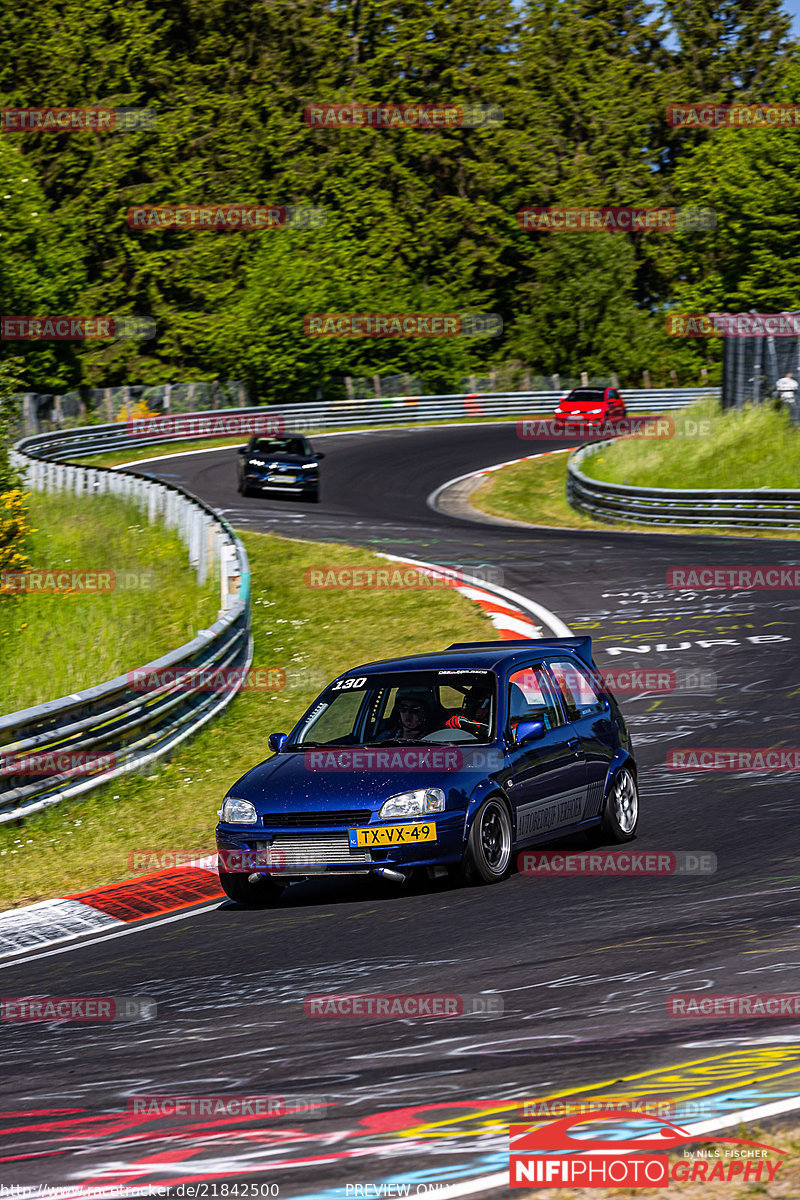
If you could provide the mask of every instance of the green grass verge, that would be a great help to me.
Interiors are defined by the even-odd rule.
[[[0,646],[3,661],[2,712],[9,713],[101,683],[179,647],[218,618],[219,586],[213,578],[200,587],[189,564],[187,550],[174,532],[165,530],[161,523],[149,525],[137,506],[112,496],[88,498],[32,493],[26,502],[33,530],[29,545],[30,569],[113,572],[115,585],[112,591],[51,593],[17,593],[0,597]]]
[[[505,467],[488,475],[486,480],[470,495],[470,505],[485,513],[539,525],[581,530],[602,530],[606,532],[611,528],[641,532],[645,527],[627,523],[614,523],[613,527],[595,520],[573,509],[566,500],[566,465],[570,450],[563,450],[544,454],[535,458]],[[675,531],[671,528],[653,527],[653,531]]]
[[[537,525],[579,530],[645,532],[697,535],[734,536],[753,538],[779,538],[783,540],[799,540],[798,532],[758,531],[730,528],[678,528],[674,526],[642,525],[626,522],[604,523],[572,509],[566,498],[566,467],[569,451],[558,451],[505,467],[491,474],[470,496],[470,505],[485,513]]]
[[[166,764],[150,766],[147,775],[127,775],[79,801],[68,801],[23,822],[0,825],[0,858],[4,858],[2,907],[8,908],[117,881],[136,874],[127,863],[133,850],[157,849],[213,850],[216,812],[226,791],[246,769],[267,757],[267,734],[289,729],[326,683],[344,669],[387,656],[444,647],[456,639],[477,640],[495,637],[494,628],[477,605],[452,591],[318,591],[305,587],[304,570],[325,565],[386,566],[385,560],[367,552],[339,546],[322,546],[258,534],[243,534],[252,567],[254,669],[278,667],[309,672],[308,680],[281,692],[246,691]],[[153,633],[161,617],[149,620]]]
[[[623,438],[585,458],[581,467],[584,473],[604,482],[650,487],[712,489],[737,488],[800,488],[800,430],[792,429],[787,412],[768,405],[749,406],[741,410],[722,410],[715,401],[705,400],[670,415],[675,423],[675,437],[652,439]]]

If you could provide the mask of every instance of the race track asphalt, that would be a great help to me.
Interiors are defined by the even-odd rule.
[[[140,470],[182,485],[224,513],[236,528],[348,543],[452,566],[501,568],[504,585],[546,606],[578,634],[591,634],[600,668],[654,667],[704,673],[704,688],[620,698],[634,736],[643,809],[635,850],[708,852],[717,856],[717,872],[699,876],[534,878],[517,874],[498,887],[461,889],[437,881],[402,893],[386,885],[322,881],[293,888],[274,910],[253,912],[214,902],[176,920],[159,920],[9,965],[2,972],[2,995],[149,995],[159,1004],[155,1021],[128,1024],[3,1026],[3,1175],[10,1184],[131,1188],[191,1181],[220,1185],[279,1187],[281,1197],[356,1196],[355,1187],[405,1180],[412,1194],[432,1194],[435,1183],[470,1181],[503,1170],[510,1100],[618,1085],[627,1095],[708,1096],[712,1112],[741,1108],[800,1092],[800,1040],[795,1019],[671,1018],[665,1002],[671,993],[788,993],[797,988],[799,869],[796,774],[677,773],[666,768],[667,751],[689,747],[793,747],[798,745],[798,598],[792,591],[680,592],[666,586],[667,569],[682,565],[796,565],[798,543],[691,535],[515,529],[456,519],[431,510],[426,498],[447,479],[550,446],[518,442],[513,423],[321,436],[323,497],[319,506],[236,495],[234,451],[203,452],[143,465]],[[499,993],[504,1015],[419,1021],[311,1019],[304,1015],[303,996],[321,992]],[[143,1117],[125,1113],[132,1096],[175,1093],[186,1096],[317,1096],[330,1104],[324,1119],[211,1116]]]

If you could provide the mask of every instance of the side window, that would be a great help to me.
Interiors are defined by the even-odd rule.
[[[541,719],[547,729],[552,729],[564,722],[550,681],[544,668],[538,664],[521,668],[509,677],[509,723],[513,729],[520,720],[530,720]]]
[[[549,665],[567,709],[570,721],[578,720],[584,717],[595,715],[605,711],[606,705],[593,684],[588,673],[572,662],[556,660]]]

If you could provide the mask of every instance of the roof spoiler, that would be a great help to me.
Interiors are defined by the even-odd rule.
[[[521,650],[548,648],[553,649],[571,648],[587,665],[595,666],[592,656],[592,639],[588,635],[583,637],[567,638],[513,639],[514,640],[456,643],[449,646],[447,650],[461,650],[494,649],[506,651],[519,648]]]

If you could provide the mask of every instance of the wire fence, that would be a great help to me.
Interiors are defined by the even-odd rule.
[[[772,400],[785,402],[794,424],[800,425],[800,404],[798,400],[800,373],[800,336],[731,336],[723,338],[723,379],[722,388],[723,406],[741,408],[747,404],[761,404]],[[779,315],[798,318],[799,312]]]
[[[22,418],[15,435],[19,437],[88,425],[126,424],[133,420],[156,416],[174,416],[231,409],[274,408],[272,404],[254,404],[241,380],[186,382],[153,386],[131,385],[74,391],[62,395],[30,392],[19,396]],[[281,405],[288,412],[311,410],[322,413],[358,409],[367,404],[379,404],[388,410],[399,404],[412,409],[433,400],[465,406],[466,402],[502,400],[540,401],[546,407],[576,386],[618,386],[615,376],[545,376],[505,371],[462,379],[456,392],[434,392],[420,376],[406,374],[389,376],[345,377],[329,399]],[[652,398],[709,391],[704,385],[696,388],[651,388],[648,381],[643,389],[624,389],[625,400],[640,406],[638,411],[656,411],[643,404],[647,397]]]

